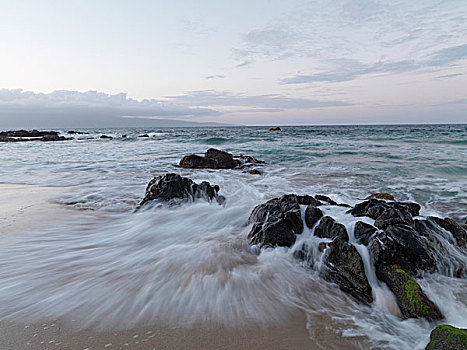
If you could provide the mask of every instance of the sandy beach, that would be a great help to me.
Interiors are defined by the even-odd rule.
[[[31,323],[4,321],[0,321],[0,348],[4,350],[37,349],[178,349],[319,349],[315,342],[311,341],[306,326],[306,319],[304,313],[297,313],[287,324],[268,328],[259,328],[233,329],[200,326],[191,328],[169,328],[151,327],[114,331],[108,330],[104,332],[93,329],[81,330],[73,324],[73,320],[57,320]],[[78,212],[55,203],[50,199],[56,194],[67,189],[56,187],[45,187],[10,184],[0,184],[0,237],[6,237],[39,227],[70,218],[78,214]],[[336,344],[336,348],[345,349],[346,344]]]

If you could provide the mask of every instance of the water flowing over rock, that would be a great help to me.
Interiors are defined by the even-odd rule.
[[[461,329],[448,325],[439,325],[431,332],[430,337],[430,343],[426,346],[425,350],[467,350],[467,329]]]
[[[320,221],[314,232],[315,236],[323,238],[328,238],[333,239],[338,237],[346,241],[350,240],[349,239],[347,231],[344,225],[336,222],[334,219],[328,216],[324,216]]]
[[[444,218],[444,219],[436,217],[430,217],[429,219],[433,220],[434,221],[441,227],[447,231],[449,231],[455,239],[458,246],[461,247],[467,247],[467,231],[459,224],[453,220],[449,218]]]
[[[226,199],[222,196],[218,196],[219,186],[213,186],[208,182],[205,181],[200,184],[195,183],[191,179],[183,177],[177,174],[169,173],[164,175],[154,177],[147,186],[144,199],[141,201],[140,206],[141,206],[150,201],[157,200],[173,204],[179,201],[189,200],[193,201],[197,199],[202,198],[210,202],[215,199],[221,204]]]
[[[203,169],[207,168],[212,169],[226,169],[241,168],[245,166],[264,164],[264,162],[257,160],[252,157],[243,155],[235,156],[227,152],[212,148],[210,148],[205,152],[204,156],[195,155],[195,154],[185,156],[180,160],[179,165],[184,168],[188,168]]]
[[[362,259],[355,246],[338,237],[328,244],[328,250],[325,260],[326,265],[328,269],[325,273],[325,278],[338,284],[341,290],[349,294],[359,301],[365,303],[369,303],[373,302],[372,289],[368,281],[366,276]]]
[[[401,314],[404,319],[411,318],[425,318],[429,320],[439,320],[444,318],[444,317],[438,308],[425,294],[418,283],[406,272],[396,265],[387,265],[377,269],[377,278],[386,283],[389,288],[395,295]]]
[[[263,204],[256,206],[251,213],[248,222],[253,225],[248,237],[250,244],[255,244],[261,247],[266,246],[266,247],[283,246],[290,247],[296,241],[296,235],[303,231],[303,223],[299,203],[296,195],[285,195],[281,197],[272,199]]]
[[[371,225],[361,221],[357,221],[354,228],[354,235],[356,240],[366,246],[369,244],[370,237],[377,231],[377,230],[378,229]]]

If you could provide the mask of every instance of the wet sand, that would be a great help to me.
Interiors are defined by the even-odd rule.
[[[234,329],[210,327],[176,328],[149,327],[126,330],[101,332],[96,329],[78,330],[71,321],[61,320],[47,321],[31,324],[0,320],[0,349],[5,350],[36,349],[150,349],[267,349],[319,349],[315,342],[310,340],[304,313],[298,312],[287,324],[266,328],[259,328]],[[53,195],[65,190],[64,188],[6,184],[0,184],[0,238],[69,218],[78,213],[50,200]],[[346,349],[345,345],[339,344],[337,349]]]

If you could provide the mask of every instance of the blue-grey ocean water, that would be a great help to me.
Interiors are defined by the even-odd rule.
[[[265,127],[82,129],[90,134],[70,135],[74,140],[59,142],[24,142],[0,144],[0,182],[68,187],[53,200],[74,209],[85,209],[78,218],[23,234],[0,246],[0,317],[80,317],[83,322],[121,326],[144,324],[188,325],[202,322],[238,326],[253,323],[264,325],[283,322],[294,309],[306,311],[311,338],[319,334],[324,348],[333,348],[333,334],[345,337],[350,348],[423,349],[435,324],[420,320],[400,320],[388,290],[373,277],[366,249],[359,250],[364,258],[367,275],[374,290],[376,302],[370,307],[358,305],[338,290],[298,264],[287,249],[272,249],[259,254],[247,244],[247,218],[253,206],[286,193],[309,194],[325,194],[337,201],[353,204],[374,192],[389,192],[399,200],[415,201],[422,205],[421,215],[449,216],[464,223],[467,217],[467,125],[419,125],[415,126],[341,126],[285,127],[277,133]],[[225,205],[196,203],[177,208],[156,208],[135,213],[134,209],[143,196],[145,188],[152,176],[174,171],[197,182],[205,180],[220,186],[220,193],[227,198]],[[426,292],[439,306],[450,324],[467,327],[467,282],[451,277],[450,262],[443,261],[447,273],[429,275],[419,281]],[[244,154],[266,161],[261,177],[238,170],[194,170],[177,168],[178,161],[186,154],[203,153],[212,146],[235,154]],[[338,217],[351,230],[355,222],[337,208],[328,215]],[[467,263],[466,253],[451,248],[457,264]],[[302,239],[313,239],[311,232],[303,232]],[[110,135],[113,139],[99,139],[102,134]],[[148,138],[137,137],[147,132]]]

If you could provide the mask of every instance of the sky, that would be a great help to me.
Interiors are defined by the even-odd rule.
[[[76,125],[121,124],[122,120],[146,120],[156,118],[252,125],[381,124],[420,123],[467,123],[467,2],[463,0],[413,0],[409,1],[345,0],[290,0],[184,1],[109,0],[51,1],[0,0],[0,128],[13,126]]]

